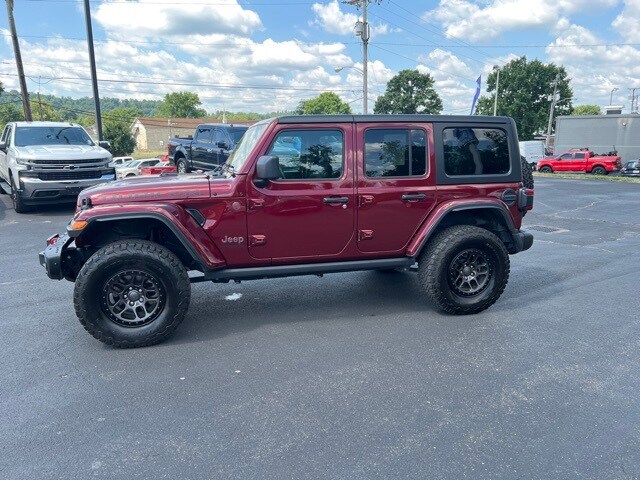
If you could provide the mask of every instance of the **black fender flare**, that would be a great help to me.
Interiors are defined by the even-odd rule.
[[[193,246],[180,229],[163,215],[152,212],[133,212],[135,213],[117,214],[110,214],[98,216],[87,219],[87,225],[82,231],[74,230],[67,227],[67,232],[70,237],[75,238],[88,228],[94,223],[100,223],[116,221],[132,220],[149,219],[161,222],[165,226],[170,230],[192,258],[204,271],[207,264],[201,255]]]
[[[519,236],[520,232],[515,226],[513,220],[506,207],[494,202],[472,202],[474,203],[455,204],[455,203],[436,213],[437,218],[432,221],[426,220],[425,224],[418,231],[416,235],[419,239],[418,241],[414,240],[409,245],[407,253],[410,257],[417,258],[433,235],[433,233],[444,220],[452,213],[473,210],[491,210],[500,214],[516,247],[513,253],[520,251],[518,247],[520,243]]]

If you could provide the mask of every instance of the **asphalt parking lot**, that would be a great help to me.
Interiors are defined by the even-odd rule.
[[[535,210],[524,219],[537,238],[531,250],[512,257],[512,278],[501,300],[488,311],[470,318],[441,315],[425,300],[412,273],[386,275],[369,272],[248,282],[240,285],[195,284],[188,319],[167,343],[144,349],[118,350],[101,345],[82,329],[72,309],[72,283],[48,281],[36,258],[48,235],[64,229],[72,210],[47,208],[26,216],[13,213],[7,196],[0,196],[0,479],[253,478],[447,478],[560,478],[639,479],[640,469],[640,185],[593,181],[537,179]]]

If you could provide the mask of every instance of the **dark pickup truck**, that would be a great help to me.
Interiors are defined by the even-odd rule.
[[[170,138],[168,142],[168,157],[176,165],[178,173],[187,173],[197,169],[209,170],[214,167],[225,163],[230,153],[235,147],[249,127],[244,125],[222,124],[202,124],[197,127],[193,138]]]

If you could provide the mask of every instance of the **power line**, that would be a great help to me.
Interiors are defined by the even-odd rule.
[[[376,44],[372,44],[372,46],[378,49],[409,60],[418,64],[417,60],[399,53],[391,51]],[[470,82],[474,80],[472,80],[464,76],[443,70],[436,67],[432,67],[427,65],[431,70],[439,71],[448,75],[458,77],[468,82]]]
[[[105,44],[111,41],[119,43],[133,44],[165,45],[186,45],[209,46],[232,47],[230,46],[242,47],[247,46],[240,43],[215,43],[193,42],[169,42],[161,40],[154,41],[150,40],[122,40],[109,39],[105,40],[99,40],[95,43],[100,43]],[[54,35],[49,36],[35,35],[20,35],[20,38],[47,39],[58,40],[86,41],[86,38],[76,37],[69,37]],[[358,42],[331,42],[331,44],[352,45],[359,44]],[[294,42],[298,45],[305,47],[314,45],[316,44],[309,44],[297,41]],[[10,36],[10,34],[0,33],[0,36]],[[256,45],[260,45],[258,42]]]
[[[622,46],[631,46],[636,47],[640,46],[640,43],[603,43],[599,44],[568,44],[554,45],[550,44],[546,45],[521,45],[517,44],[509,45],[477,45],[482,48],[552,48],[575,47],[599,47]],[[406,43],[384,42],[371,42],[379,45],[402,46],[413,46],[417,47],[432,46],[440,48],[470,48],[464,45],[442,44],[426,44]]]
[[[179,82],[167,82],[165,78],[156,78],[145,76],[151,80],[135,80],[107,79],[101,78],[98,82],[134,84],[144,84],[157,85],[161,81],[163,86],[182,86],[205,87],[212,87],[230,89],[272,90],[278,91],[301,91],[322,92],[327,91],[327,88],[316,88],[302,87],[280,86],[254,85],[211,83]],[[43,79],[52,80],[77,80],[90,81],[90,79],[85,77],[48,77],[42,76]],[[337,92],[352,92],[356,89],[352,88],[350,89],[330,89]],[[7,76],[17,76],[16,74],[4,73],[0,73],[0,75]]]

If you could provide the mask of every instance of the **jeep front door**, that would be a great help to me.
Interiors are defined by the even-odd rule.
[[[356,136],[358,144],[357,183],[357,230],[359,251],[370,253],[378,252],[401,254],[423,221],[435,205],[436,197],[435,174],[433,170],[430,143],[432,136],[432,125],[417,125],[407,124],[392,127],[358,124]]]
[[[352,124],[313,125],[289,127],[285,124],[278,127],[262,155],[278,155],[280,164],[280,178],[261,185],[255,176],[255,169],[250,173],[248,181],[248,246],[251,256],[260,259],[272,259],[273,263],[285,263],[289,261],[327,261],[343,252],[352,240],[354,232],[355,206],[352,159]]]

